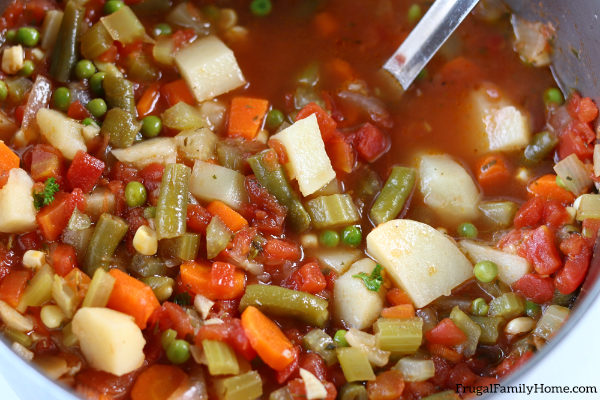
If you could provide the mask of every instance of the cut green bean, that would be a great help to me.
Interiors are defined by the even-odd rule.
[[[277,157],[273,150],[267,150],[247,159],[247,160],[260,184],[266,188],[269,192],[275,196],[278,201],[288,209],[288,217],[292,227],[297,232],[302,232],[308,229],[310,225],[310,216],[302,204],[297,194],[291,186],[281,166],[277,161]]]
[[[306,334],[303,339],[303,344],[305,348],[321,356],[329,367],[333,365],[337,362],[337,357],[335,352],[336,346],[332,338],[327,333],[320,329],[313,329]]]
[[[135,106],[134,91],[132,82],[122,77],[111,71],[106,71],[102,84],[104,91],[107,104],[112,108],[116,107],[126,111],[133,116],[137,116],[137,111]]]
[[[166,265],[164,261],[159,257],[155,256],[147,256],[137,253],[132,257],[131,261],[127,267],[127,271],[131,273],[132,275],[144,278],[146,277],[166,275],[168,270]]]
[[[558,144],[558,138],[553,134],[547,131],[543,131],[534,135],[529,145],[525,148],[523,156],[525,162],[529,165],[533,165],[538,163],[547,158]]]
[[[101,22],[97,22],[86,32],[81,36],[81,52],[84,57],[90,60],[94,60],[109,49],[114,41],[104,26]]]
[[[53,277],[54,273],[51,267],[46,264],[38,270],[38,271],[29,282],[21,297],[16,310],[23,314],[30,306],[35,307],[40,306],[52,298],[52,291]]]
[[[375,380],[375,375],[367,356],[363,351],[355,347],[345,347],[336,349],[337,356],[346,381],[350,382]]]
[[[159,239],[172,238],[183,235],[186,231],[186,226],[188,195],[188,189],[191,173],[191,169],[183,164],[175,164],[167,164],[164,171],[160,188],[155,218],[156,228],[156,232]]]
[[[514,292],[507,293],[504,293],[502,296],[492,299],[489,305],[489,316],[497,316],[509,319],[522,315],[525,311],[525,302],[523,298]]]
[[[470,317],[457,306],[455,306],[450,313],[450,319],[454,322],[456,326],[464,332],[467,337],[467,341],[459,345],[459,351],[466,357],[470,357],[474,355],[481,335],[481,329],[479,325],[469,318]]]
[[[480,334],[479,342],[483,344],[496,344],[499,336],[500,330],[500,326],[504,321],[504,319],[500,317],[472,316],[470,316],[471,320],[477,324],[481,329],[481,336]]]
[[[309,213],[315,228],[320,229],[325,229],[332,228],[354,224],[360,220],[360,216],[357,208],[353,201],[351,196],[347,194],[335,194],[327,196],[320,196],[308,201],[306,207]]]
[[[263,392],[262,387],[262,379],[257,371],[252,370],[244,374],[218,380],[215,381],[215,389],[219,400],[254,400],[261,397]]]
[[[206,234],[206,240],[207,258],[210,259],[215,258],[220,252],[226,248],[230,241],[233,234],[218,216],[214,216],[211,220],[207,227]]]
[[[341,387],[339,394],[338,399],[343,400],[368,400],[368,395],[365,386],[355,383],[346,383]]]
[[[125,148],[132,145],[138,132],[140,131],[141,125],[134,117],[131,113],[119,108],[112,108],[107,112],[102,125],[101,130],[104,134],[109,135],[109,143],[113,146],[119,148]]]
[[[68,82],[74,67],[77,61],[77,46],[85,12],[84,8],[80,6],[78,1],[74,0],[69,0],[65,6],[62,20],[51,57],[49,71],[51,76],[59,82],[64,83]]]
[[[289,317],[296,318],[314,326],[323,327],[329,318],[328,304],[327,300],[318,297],[305,292],[293,290],[273,285],[266,285],[255,284],[247,286],[245,293],[240,302],[240,312],[249,306],[254,306],[258,308],[267,315],[282,317]]]
[[[159,276],[152,276],[141,279],[141,281],[150,286],[158,300],[161,302],[168,300],[172,296],[173,292],[173,288],[175,283],[173,279],[169,277]]]
[[[370,211],[369,215],[372,221],[377,225],[393,219],[402,211],[408,199],[412,192],[416,179],[416,171],[412,168],[394,166],[380,193],[377,197]]]
[[[159,250],[161,255],[175,258],[181,261],[187,261],[194,260],[196,257],[199,249],[200,241],[200,235],[187,232],[182,235],[177,237],[161,240],[159,244]]]
[[[399,355],[412,354],[416,352],[422,343],[422,318],[401,319],[381,318],[375,322],[373,327],[377,340],[378,348],[385,351],[390,351],[395,355]]]
[[[116,279],[101,268],[95,270],[81,307],[105,307],[108,302],[111,293]]]
[[[91,276],[99,268],[108,269],[114,253],[117,247],[127,232],[128,226],[124,220],[116,216],[104,212],[100,217],[95,227],[89,242],[84,262],[84,271]]]
[[[214,340],[202,340],[202,346],[207,363],[210,375],[237,375],[240,371],[239,365],[234,351],[229,345],[223,342]]]

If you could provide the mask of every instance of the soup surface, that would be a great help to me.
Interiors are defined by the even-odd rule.
[[[549,71],[553,27],[512,17],[500,2],[481,2],[405,93],[380,67],[416,24],[430,3],[394,0],[351,2],[339,0],[239,1],[116,0],[13,1],[1,17],[0,144],[0,330],[15,351],[80,396],[89,399],[376,399],[454,399],[469,395],[469,388],[494,384],[526,363],[565,322],[587,272],[598,230],[600,198],[592,193],[597,178],[594,122],[599,111],[591,99],[574,94],[565,102]]]

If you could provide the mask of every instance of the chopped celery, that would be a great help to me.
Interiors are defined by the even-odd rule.
[[[488,223],[496,228],[506,228],[510,226],[518,209],[518,205],[511,201],[499,201],[495,202],[481,202],[478,207]]]
[[[27,348],[31,347],[33,343],[32,337],[23,332],[17,330],[9,327],[5,327],[2,332],[10,342],[16,342],[22,345]]]
[[[208,128],[201,128],[199,129],[183,131],[174,137],[179,154],[186,160],[193,163],[196,160],[207,160],[213,158],[215,154],[215,150],[216,146],[219,141],[217,136]],[[220,163],[222,165],[227,166]]]
[[[241,148],[232,143],[225,141],[218,141],[216,147],[217,157],[219,164],[227,168],[238,171],[241,171],[244,165],[244,161],[243,152]]]
[[[240,312],[249,306],[255,306],[268,315],[297,318],[305,322],[319,327],[323,327],[329,318],[328,305],[328,301],[305,292],[293,290],[273,285],[267,285],[253,284],[248,285],[240,303]]]
[[[192,2],[183,2],[172,8],[166,17],[166,21],[174,25],[192,29],[201,36],[204,36],[210,33],[210,23],[206,21],[202,14]]]
[[[180,131],[197,129],[205,127],[206,123],[200,110],[184,102],[179,102],[163,112],[162,117],[163,124],[165,127]]]
[[[165,275],[167,272],[167,267],[164,261],[160,257],[154,256],[147,256],[139,254],[135,254],[132,258],[130,263],[128,264],[127,269],[129,272],[141,277],[145,277]]]
[[[422,341],[422,328],[423,322],[420,318],[402,319],[379,318],[375,323],[373,327],[377,340],[377,344],[379,348],[386,351],[390,351],[394,354],[411,354],[416,352],[420,346]]]
[[[577,297],[575,293],[565,294],[560,293],[558,290],[555,290],[552,300],[552,304],[554,304],[565,307],[569,308]]]
[[[174,65],[174,42],[173,37],[169,35],[170,36],[161,36],[157,38],[155,44],[152,48],[152,55],[154,60],[158,63],[166,65]]]
[[[354,347],[345,347],[336,349],[337,356],[346,381],[350,382],[363,381],[370,381],[375,380],[375,375],[367,356],[364,352]]]
[[[58,81],[62,83],[68,82],[72,71],[77,61],[77,55],[78,51],[77,44],[80,34],[85,12],[84,8],[75,0],[70,0],[65,4],[63,16],[51,57],[49,71],[51,76]]]
[[[416,179],[416,169],[397,166],[394,166],[384,186],[372,206],[369,215],[372,221],[377,225],[393,219],[401,212],[413,190]]]
[[[532,165],[540,162],[550,155],[558,143],[558,138],[553,134],[547,131],[543,131],[534,135],[528,146],[524,149],[524,159],[527,164]]]
[[[102,82],[102,86],[104,90],[106,103],[112,108],[119,108],[127,112],[133,116],[137,116],[137,111],[135,106],[134,91],[132,82],[118,75],[116,71],[107,70],[104,78]]]
[[[206,244],[207,258],[210,259],[215,258],[220,252],[226,248],[232,237],[232,232],[222,221],[219,216],[214,216],[208,225],[206,231]]]
[[[208,367],[209,373],[212,375],[237,375],[240,370],[238,362],[234,351],[229,345],[223,342],[214,340],[203,340],[202,344]]]
[[[355,383],[345,383],[341,388],[339,394],[338,399],[343,400],[368,400],[368,395],[365,386]]]
[[[320,196],[307,202],[306,207],[310,215],[315,228],[320,229],[324,229],[350,225],[354,224],[360,220],[360,216],[351,196],[347,194],[335,194],[327,196]]]
[[[254,400],[261,397],[263,392],[262,387],[262,381],[258,371],[250,371],[244,374],[217,380],[215,382],[215,387],[217,394],[218,400]]]
[[[155,295],[160,302],[165,301],[169,299],[173,293],[174,281],[171,277],[157,276],[152,276],[150,277],[142,278],[141,281],[151,287]]]
[[[505,318],[511,318],[516,317],[523,314],[525,310],[525,302],[523,298],[517,294],[513,292],[505,293],[502,296],[492,299],[489,305],[489,316],[499,316]]]
[[[382,189],[382,183],[378,173],[374,172],[368,165],[364,165],[357,168],[357,170],[352,173],[352,181],[351,185],[354,185],[354,193],[356,197],[366,200],[370,200],[374,196]]]
[[[82,303],[82,307],[103,307],[107,304],[115,282],[115,278],[108,273],[102,268],[96,269],[89,285],[88,290]]]
[[[196,257],[199,249],[200,241],[200,235],[187,232],[182,235],[174,238],[166,239],[161,240],[159,244],[159,250],[162,255],[172,257],[182,261],[194,260]]]
[[[335,354],[336,345],[331,337],[321,329],[313,329],[306,334],[303,339],[303,344],[305,348],[320,355],[329,367],[337,362],[336,352]]]
[[[352,347],[359,349],[366,354],[369,361],[372,365],[379,367],[385,366],[389,361],[391,352],[382,350],[377,346],[377,338],[376,336],[359,330],[355,328],[350,328],[344,336],[345,341]]]
[[[414,382],[424,381],[435,376],[435,367],[433,361],[429,359],[425,359],[410,357],[402,357],[393,368],[401,372],[405,381]]]
[[[127,232],[128,226],[126,222],[120,218],[107,213],[103,213],[97,222],[88,245],[84,263],[84,270],[88,275],[92,275],[96,269],[100,268],[107,269],[112,259],[114,253],[119,244]]]
[[[600,195],[596,194],[585,194],[580,196],[578,200],[578,205],[576,211],[576,218],[579,222],[589,218],[594,219],[600,219]]]
[[[299,110],[310,103],[315,103],[325,109],[326,105],[319,93],[315,88],[311,87],[303,86],[299,86],[296,90],[293,97],[294,101],[294,105],[295,109]]]
[[[500,330],[500,325],[504,323],[504,319],[500,317],[473,316],[471,315],[471,320],[477,324],[481,329],[481,334],[479,338],[479,342],[483,344],[496,344],[497,342]]]
[[[63,231],[62,239],[65,244],[68,244],[74,247],[76,251],[78,262],[81,264],[84,260],[87,247],[90,239],[94,230],[93,226],[85,229],[79,230],[71,230],[67,228]]]
[[[112,108],[107,112],[101,127],[101,131],[109,136],[109,143],[113,146],[119,148],[125,148],[132,145],[138,132],[140,131],[141,125],[132,114],[120,108]]]
[[[481,329],[479,325],[469,318],[470,317],[457,306],[455,306],[450,313],[450,319],[454,322],[456,326],[464,332],[467,337],[467,341],[459,346],[459,351],[466,357],[470,357],[474,355],[481,335]]]
[[[549,305],[544,311],[542,316],[538,322],[533,333],[537,336],[547,340],[557,332],[564,323],[570,314],[570,310],[568,308],[556,305]]]
[[[95,59],[105,52],[111,47],[113,40],[103,24],[99,22],[92,26],[89,30],[82,35],[81,40],[81,50],[82,54],[86,59],[93,60]]]
[[[186,231],[187,206],[188,198],[188,189],[191,172],[190,168],[183,164],[168,164],[164,171],[160,188],[155,218],[156,232],[159,239],[172,238],[183,235]]]
[[[320,77],[319,64],[316,62],[312,62],[307,66],[305,67],[299,75],[297,79],[297,83],[304,86],[311,86],[309,87],[315,86],[318,84]]]
[[[127,6],[123,5],[119,10],[101,18],[100,20],[113,40],[118,41],[124,45],[130,44],[140,39],[147,39],[145,28],[131,9]]]
[[[54,274],[52,269],[49,265],[45,264],[38,271],[29,282],[24,292],[21,297],[18,305],[15,309],[21,313],[24,313],[29,306],[36,307],[40,306],[51,299],[52,295],[52,287]]]
[[[53,279],[52,290],[52,297],[55,302],[60,308],[67,318],[72,318],[79,303],[82,299],[78,297],[74,290],[68,285],[64,278],[56,274]]]

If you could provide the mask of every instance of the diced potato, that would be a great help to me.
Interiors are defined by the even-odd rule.
[[[341,247],[335,248],[327,248],[319,247],[317,250],[310,252],[310,255],[317,258],[321,264],[335,270],[338,275],[343,273],[356,261],[364,254],[360,249],[345,248]]]
[[[363,329],[372,325],[379,315],[383,307],[382,293],[378,292],[371,291],[367,288],[362,280],[352,276],[363,272],[370,275],[376,265],[375,261],[365,258],[356,262],[342,275],[336,280],[334,288],[334,305],[335,315],[349,327],[359,329]]]
[[[423,195],[425,204],[448,221],[468,221],[476,218],[479,212],[478,205],[480,198],[480,193],[472,178],[462,165],[455,161],[450,156],[445,155],[426,155],[421,157],[419,168],[419,184],[420,190]]]
[[[79,341],[81,350],[91,367],[103,371],[119,376],[126,374],[140,367],[143,363],[145,358],[143,350],[145,343],[141,330],[135,323],[133,318],[125,314],[106,308],[85,307],[78,310],[72,321],[72,331]]]
[[[247,195],[244,184],[245,177],[238,172],[221,166],[201,161],[195,162],[190,183],[190,190],[193,195],[199,199],[205,201],[219,200],[235,209],[240,209],[243,203],[247,201]]]
[[[205,128],[183,131],[174,137],[177,147],[179,153],[188,161],[205,160],[212,158],[215,154],[217,140],[217,136],[209,129]]]
[[[300,190],[304,196],[308,196],[330,183],[336,176],[336,175],[326,152],[315,114],[294,123],[294,124],[271,137],[272,140],[277,140],[282,144],[286,151],[289,161],[287,166],[290,171],[290,175],[297,179]]]
[[[238,65],[233,52],[220,40],[214,36],[209,36],[197,40],[177,53],[175,57],[175,62],[181,74],[191,89],[197,101],[201,102],[215,97],[244,85],[246,81]]]
[[[5,48],[3,53],[1,66],[3,72],[10,75],[18,73],[23,66],[24,62],[24,53],[23,49],[21,45],[18,45]]]
[[[473,263],[486,260],[494,262],[498,267],[498,275],[499,279],[508,285],[511,285],[518,280],[524,275],[530,272],[531,268],[530,264],[526,259],[515,254],[508,253],[470,240],[463,240],[459,243],[459,247],[466,253]]]
[[[423,307],[439,297],[445,295],[450,295],[453,289],[473,276],[472,265],[451,239],[432,227],[420,222],[403,219],[389,221],[380,225],[367,235],[367,248],[369,253],[384,267],[389,277],[409,295],[417,308]]]
[[[0,232],[9,233],[21,233],[33,230],[36,226],[36,210],[34,206],[32,191],[33,189],[33,181],[29,175],[23,170],[19,168],[13,168],[9,173],[8,181],[0,190]]]
[[[41,133],[49,143],[59,150],[65,158],[72,160],[79,150],[88,151],[82,133],[83,125],[59,112],[51,109],[43,108],[37,112],[36,120]]]
[[[139,169],[141,169],[152,163],[160,163],[164,164],[175,163],[177,160],[177,150],[174,138],[163,137],[143,141],[139,143],[123,149],[113,149],[112,153],[119,161],[130,164]]]

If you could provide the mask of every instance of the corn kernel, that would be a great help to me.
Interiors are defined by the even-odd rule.
[[[158,247],[158,242],[156,232],[147,226],[143,225],[144,226],[139,227],[134,236],[133,241],[133,246],[138,253],[149,256],[156,254]]]
[[[65,315],[61,309],[61,308],[56,305],[46,305],[42,307],[40,313],[40,317],[45,326],[50,329],[54,329],[59,327],[64,320],[65,319]]]

